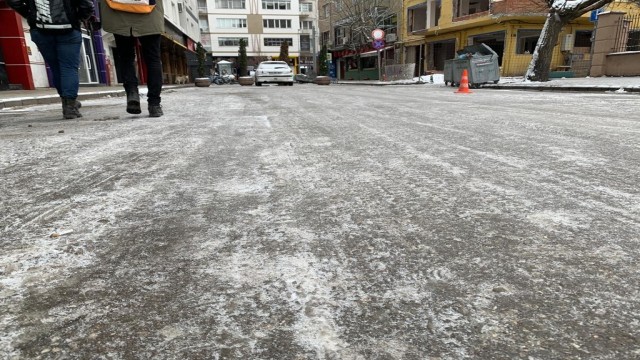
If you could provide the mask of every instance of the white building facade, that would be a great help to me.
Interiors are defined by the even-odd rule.
[[[240,39],[245,39],[247,43],[247,53],[250,66],[255,65],[264,60],[279,58],[281,44],[285,42],[289,43],[289,62],[295,66],[297,72],[305,72],[312,66],[314,58],[313,54],[318,52],[317,15],[317,0],[197,0],[200,19],[201,42],[206,49],[211,52],[214,59],[234,60],[238,56],[239,44]]]

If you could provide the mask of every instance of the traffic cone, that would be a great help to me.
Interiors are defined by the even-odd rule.
[[[462,73],[459,89],[454,93],[472,93],[469,89],[468,77],[468,73],[467,69],[464,69]]]

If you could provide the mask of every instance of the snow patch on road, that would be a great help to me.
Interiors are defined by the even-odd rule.
[[[574,229],[584,229],[589,228],[590,218],[586,215],[567,212],[565,211],[557,211],[547,210],[534,213],[528,215],[527,219],[537,226],[550,230],[554,229],[557,230],[566,227]]]

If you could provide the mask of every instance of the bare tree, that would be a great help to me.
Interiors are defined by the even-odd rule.
[[[614,1],[612,0],[545,0],[549,9],[548,15],[542,30],[526,74],[524,78],[532,81],[549,81],[549,76],[551,63],[554,47],[558,41],[559,35],[563,27],[571,21],[590,11],[598,9]]]
[[[402,10],[402,0],[332,0],[328,2],[332,5],[332,16],[335,20],[333,24],[334,30],[342,35],[341,40],[336,46],[342,46],[356,52],[356,57],[359,61],[358,51],[372,42],[371,34],[373,30],[379,28],[388,31],[395,29],[398,25],[395,21]],[[336,37],[336,41],[340,40]]]

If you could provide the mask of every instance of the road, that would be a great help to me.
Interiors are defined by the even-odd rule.
[[[482,90],[463,96],[444,86],[301,86],[185,88],[163,92],[164,118],[125,114],[122,97],[84,101],[81,120],[62,120],[58,104],[0,111],[0,357],[20,359],[428,359],[631,359],[640,357],[640,190],[640,103],[638,95],[553,93]]]

